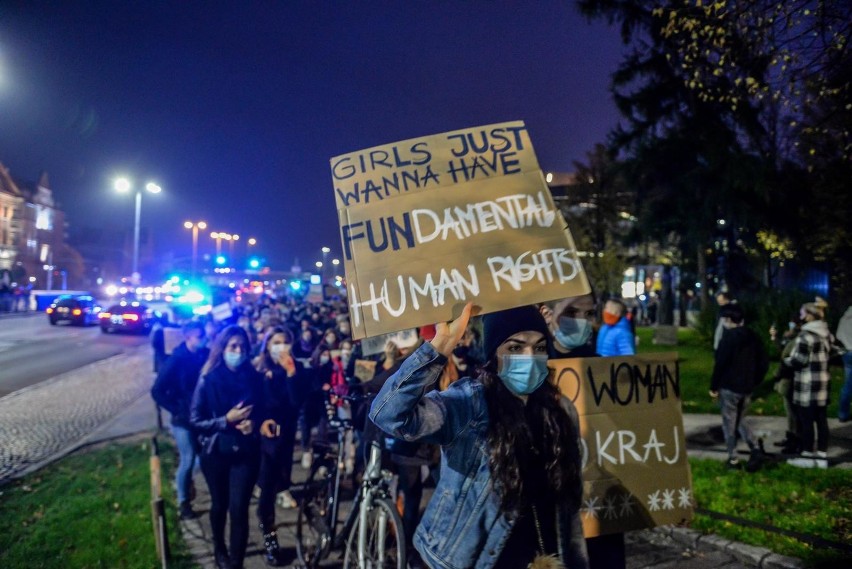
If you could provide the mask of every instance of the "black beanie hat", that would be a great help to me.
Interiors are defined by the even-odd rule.
[[[537,331],[543,334],[549,345],[550,341],[550,334],[544,318],[536,308],[530,305],[487,314],[483,316],[483,346],[487,360],[492,359],[498,347],[511,336],[524,331]]]

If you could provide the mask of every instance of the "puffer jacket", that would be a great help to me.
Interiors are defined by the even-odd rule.
[[[635,343],[634,336],[631,330],[629,321],[624,316],[614,325],[603,325],[598,333],[597,344],[597,353],[604,357],[635,355]]]

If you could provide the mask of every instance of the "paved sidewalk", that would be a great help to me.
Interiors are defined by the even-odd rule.
[[[804,567],[798,559],[777,555],[770,551],[687,529],[666,527],[628,533],[627,540],[628,568],[633,569],[652,566],[694,569],[753,567],[778,568],[793,568]],[[200,515],[197,519],[182,523],[181,531],[195,560],[205,569],[215,567],[210,536],[209,513],[209,496],[203,477],[199,473],[195,480],[197,496],[193,506]],[[156,418],[153,405],[147,396],[142,396],[111,423],[89,438],[89,443],[142,432],[156,432]],[[684,419],[687,440],[707,443],[699,448],[692,441],[688,444],[690,456],[702,456],[721,460],[725,458],[724,445],[714,441],[710,431],[718,426],[719,418],[714,415],[687,415]],[[278,507],[276,518],[280,543],[288,557],[296,563],[295,543],[296,509],[285,510]],[[833,421],[831,457],[833,461],[843,461],[837,466],[849,468],[850,450],[852,446],[852,425],[840,425]],[[264,567],[262,537],[256,523],[256,500],[252,500],[250,511],[250,536],[245,565],[245,569],[259,569]],[[761,432],[770,443],[783,434],[784,419],[775,417],[754,418],[755,430]],[[293,470],[294,494],[298,500],[299,486],[307,474],[296,459]],[[341,567],[343,562],[338,553],[334,553],[322,566],[327,567]],[[341,517],[345,516],[352,502],[344,502]],[[351,497],[351,486],[346,489]]]
[[[684,418],[684,426],[689,456],[693,457],[723,460],[727,457],[727,451],[721,432],[721,417],[715,414],[686,414]],[[829,419],[829,444],[828,455],[830,468],[852,469],[852,422],[842,424],[836,419]],[[756,437],[763,439],[765,451],[779,460],[783,458],[778,447],[772,444],[785,438],[787,420],[783,417],[762,417],[752,416],[747,418]],[[747,446],[741,441],[737,449],[745,457],[748,453]]]

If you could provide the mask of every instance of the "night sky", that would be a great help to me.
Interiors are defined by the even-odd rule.
[[[585,22],[571,2],[147,2],[18,2],[0,1],[0,159],[16,178],[35,181],[44,170],[71,226],[133,227],[133,199],[113,192],[112,179],[124,174],[138,183],[155,180],[164,192],[143,197],[142,226],[153,230],[158,252],[188,256],[192,240],[182,221],[204,219],[212,229],[258,238],[258,251],[276,268],[289,268],[296,256],[305,268],[321,258],[320,248],[327,244],[339,256],[340,246],[329,163],[332,156],[403,139],[510,120],[525,120],[543,170],[567,172],[598,142],[602,142],[618,118],[607,86],[623,51],[615,28]],[[201,252],[214,249],[212,239],[201,239]]]

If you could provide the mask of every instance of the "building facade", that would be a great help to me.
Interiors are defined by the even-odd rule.
[[[73,255],[65,243],[66,226],[64,212],[58,208],[49,185],[47,173],[43,173],[37,184],[30,184],[14,179],[7,168],[0,162],[0,286],[14,282],[21,286],[31,286],[35,288],[56,288],[59,284],[55,277],[61,277],[66,268],[61,265],[71,262],[66,257]]]

